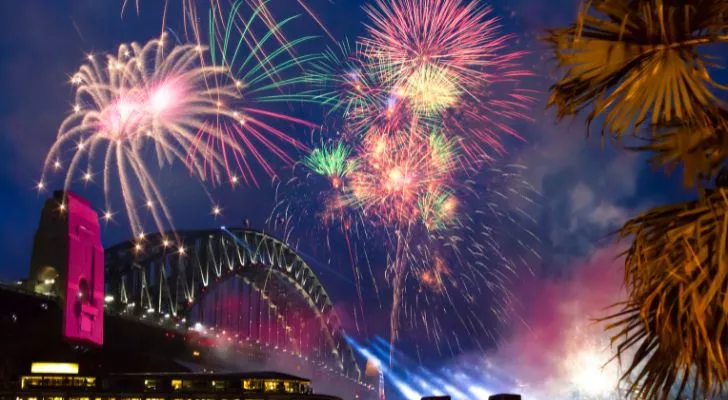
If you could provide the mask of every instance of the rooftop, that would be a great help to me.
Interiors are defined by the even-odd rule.
[[[190,378],[203,378],[226,379],[261,379],[282,380],[297,381],[310,383],[309,379],[283,373],[272,371],[261,371],[259,372],[211,373],[177,373],[173,372],[153,373],[134,373],[110,374],[107,376],[111,378],[118,377],[158,378],[175,378],[179,379]]]

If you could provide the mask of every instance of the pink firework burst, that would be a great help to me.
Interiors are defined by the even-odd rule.
[[[503,153],[502,136],[520,137],[515,130],[509,127],[507,121],[527,119],[526,110],[533,92],[518,87],[520,80],[533,74],[520,67],[519,62],[526,52],[509,50],[508,45],[514,36],[501,33],[498,17],[492,16],[492,10],[477,1],[467,2],[460,0],[378,0],[375,4],[364,9],[372,22],[367,26],[368,36],[362,39],[364,55],[389,85],[397,103],[397,109],[402,109],[401,103],[406,101],[409,111],[436,124],[442,123],[453,136],[457,135],[469,156],[489,159],[492,153]]]
[[[506,56],[502,54],[512,36],[501,34],[497,18],[491,16],[491,9],[476,1],[466,3],[461,0],[395,0],[391,1],[377,0],[375,5],[366,7],[365,11],[372,22],[367,26],[368,36],[364,41],[369,55],[382,62],[393,65],[394,76],[401,79],[411,75],[420,67],[428,65],[444,67],[459,80],[461,85],[479,85],[481,81],[489,75],[486,71],[496,62],[503,63],[520,56],[520,53],[512,53]]]

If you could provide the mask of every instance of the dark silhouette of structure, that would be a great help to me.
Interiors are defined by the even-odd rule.
[[[101,258],[97,215],[86,201],[70,193],[57,192],[45,204],[36,236],[28,279],[21,285],[0,285],[0,382],[0,386],[16,381],[33,361],[70,361],[84,365],[90,375],[103,376],[114,373],[278,370],[312,379],[319,389],[345,398],[376,399],[376,386],[366,383],[326,291],[311,267],[292,249],[276,238],[256,230],[239,228],[157,233],[123,242],[106,249]],[[68,336],[65,324],[70,321],[75,330]],[[68,309],[76,319],[66,317]]]

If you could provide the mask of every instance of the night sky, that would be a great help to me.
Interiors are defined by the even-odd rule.
[[[527,166],[526,177],[540,193],[532,213],[537,222],[541,260],[533,265],[534,276],[525,276],[513,289],[520,294],[522,309],[519,322],[505,332],[500,346],[486,349],[492,362],[504,362],[503,374],[520,374],[519,382],[542,381],[567,346],[569,326],[577,323],[588,329],[588,318],[620,296],[620,264],[614,260],[620,246],[608,235],[629,216],[654,205],[693,196],[682,190],[678,175],[668,178],[647,166],[644,157],[601,146],[597,136],[585,139],[583,120],[555,123],[552,111],[544,109],[548,86],[556,77],[543,46],[536,39],[546,28],[571,22],[578,8],[575,0],[504,0],[491,2],[496,14],[502,16],[503,30],[519,37],[512,46],[530,51],[526,65],[537,73],[527,84],[539,93],[530,113],[535,121],[515,123],[527,143],[509,142],[508,161]],[[2,253],[1,280],[17,280],[25,276],[29,262],[32,239],[46,194],[39,194],[35,188],[46,152],[55,138],[60,123],[72,107],[73,91],[68,79],[90,52],[114,51],[121,42],[146,41],[160,34],[162,1],[143,0],[139,16],[132,2],[121,19],[121,0],[28,0],[0,2],[0,205],[3,211],[0,239]],[[239,225],[248,218],[254,226],[263,228],[273,205],[273,188],[263,177],[260,187],[212,189],[212,193],[223,209],[222,218],[210,216],[210,204],[199,185],[189,178],[182,166],[178,165],[158,176],[178,229]],[[353,40],[364,33],[363,0],[311,0],[307,1],[335,37]],[[321,260],[319,274],[345,315],[353,302],[352,290],[346,288],[350,271],[345,254],[327,254],[320,246],[299,244],[301,249]],[[437,370],[457,367],[483,359],[482,349],[464,348],[457,354],[429,354],[419,346],[421,351],[407,354]],[[366,331],[358,331],[360,341],[388,335],[386,305],[372,306]],[[313,52],[332,44],[309,17],[303,15],[285,30],[292,35],[316,34],[323,37],[305,46]],[[104,227],[103,244],[110,245],[130,237],[124,220]],[[100,185],[75,183],[72,188],[97,204],[103,205]],[[271,7],[279,18],[303,11],[292,0],[272,0]],[[181,33],[181,14],[170,4],[166,28]],[[303,110],[306,117],[316,120],[322,112]],[[63,185],[61,179],[48,182],[54,189]],[[304,141],[309,133],[301,129],[299,137]],[[366,293],[367,302],[373,301],[372,293]]]

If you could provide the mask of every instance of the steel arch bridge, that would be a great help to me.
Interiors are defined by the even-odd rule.
[[[311,268],[296,252],[278,239],[255,229],[223,229],[156,233],[115,245],[105,250],[106,310],[131,318],[156,322],[172,329],[221,332],[259,346],[268,346],[302,358],[361,383],[362,374],[328,295]]]

